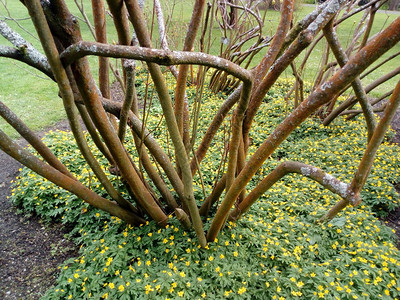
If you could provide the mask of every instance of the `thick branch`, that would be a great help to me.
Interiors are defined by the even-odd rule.
[[[101,104],[101,96],[94,80],[90,72],[88,61],[85,59],[81,59],[76,63],[72,64],[71,68],[80,92],[90,115],[99,132],[103,138],[125,180],[134,193],[135,198],[144,210],[161,226],[166,226],[168,219],[142,181],[136,171],[134,166],[110,123],[106,114]],[[35,14],[31,18],[40,17],[39,34],[46,29],[47,32],[47,24],[51,24],[54,34],[59,37],[64,46],[81,41],[81,37],[78,25],[75,19],[68,10],[64,1],[60,0],[53,0],[46,9],[49,19],[46,20],[40,8],[31,14]],[[51,42],[51,39],[45,39],[41,42],[44,47]],[[34,1],[35,5],[38,0],[29,0]]]
[[[238,204],[230,214],[230,218],[236,220],[243,214],[268,190],[279,180],[288,174],[295,173],[305,176],[317,182],[332,192],[345,199],[348,197],[348,185],[340,181],[331,175],[316,167],[302,163],[293,161],[285,161],[277,167],[254,188],[241,203]]]
[[[227,193],[216,214],[207,235],[208,241],[213,241],[222,227],[225,219],[236,199],[263,163],[294,129],[298,127],[302,122],[322,105],[330,101],[341,89],[352,81],[357,76],[384,53],[394,46],[400,39],[400,32],[398,29],[400,25],[400,16],[375,38],[349,60],[349,62],[325,83],[314,91],[312,94],[279,125],[248,161],[242,171],[234,181],[231,187]]]
[[[33,67],[45,74],[49,77],[54,80],[54,78],[50,68],[39,63],[38,62],[35,56],[33,56],[29,53],[25,52],[25,48],[22,47],[19,49],[14,48],[0,45],[0,57],[5,57],[17,60],[25,63],[32,67]]]
[[[0,34],[5,38],[17,48],[12,51],[11,48],[0,46],[0,56],[10,57],[24,62],[33,67],[37,69],[53,79],[53,75],[49,64],[46,57],[38,51],[28,42],[20,35],[16,32],[11,29],[5,22],[0,20]]]
[[[93,55],[120,58],[125,58],[138,60],[170,66],[170,65],[189,64],[208,66],[222,70],[238,78],[243,81],[251,81],[251,73],[247,70],[225,59],[215,56],[199,52],[171,51],[166,51],[158,49],[152,49],[144,47],[113,45],[81,41],[67,48],[61,55],[64,65],[68,65],[82,57],[89,55]]]
[[[245,148],[247,148],[247,137],[251,127],[252,122],[259,108],[266,93],[276,81],[280,75],[289,65],[312,41],[316,35],[335,15],[339,10],[344,1],[345,0],[335,0],[331,1],[328,1],[328,4],[318,17],[308,26],[306,30],[303,30],[299,36],[294,42],[274,64],[268,74],[256,88],[252,96],[243,126],[243,135],[246,143]]]
[[[184,204],[188,207],[195,231],[201,246],[205,248],[206,242],[203,227],[203,223],[200,217],[195,199],[193,193],[193,182],[189,163],[185,148],[179,132],[179,130],[173,110],[172,103],[164,77],[159,66],[153,63],[148,63],[147,65],[150,73],[155,85],[165,117],[168,130],[176,152],[176,156],[178,163],[181,168],[184,187]],[[140,44],[143,47],[147,47],[151,48],[151,41],[146,26],[145,19],[136,0],[124,0],[125,3]]]
[[[280,52],[284,44],[286,35],[289,29],[292,20],[294,4],[295,0],[284,0],[282,4],[282,9],[280,22],[276,31],[270,47],[268,51],[256,68],[256,72],[255,76],[254,87],[257,87],[273,63]]]
[[[53,167],[59,171],[72,178],[75,179],[71,173],[68,170],[58,159],[42,141],[39,137],[24,124],[4,103],[0,101],[0,116],[8,122],[22,137],[26,139],[39,154]]]
[[[58,55],[58,51],[55,44],[54,40],[40,4],[37,0],[25,1],[44,49],[48,58],[57,83],[59,87],[64,106],[70,125],[78,146],[81,152],[96,176],[112,198],[117,201],[119,205],[124,208],[135,212],[135,209],[131,203],[124,199],[114,188],[103,171],[100,165],[90,150],[88,146],[81,128],[78,118],[75,105],[73,92],[66,72],[62,65]]]
[[[96,41],[102,43],[107,43],[107,41],[105,11],[103,0],[92,0],[92,8],[95,27]],[[108,98],[110,97],[109,80],[109,63],[108,58],[104,57],[99,57],[99,86],[103,96]]]
[[[6,153],[18,161],[43,177],[47,178],[50,181],[76,195],[83,200],[93,206],[108,212],[113,215],[118,217],[128,223],[136,225],[144,223],[146,221],[132,213],[122,208],[117,204],[102,197],[87,188],[78,181],[71,178],[52,167],[46,164],[25,150],[20,146],[9,138],[4,132],[0,130],[0,148]]]
[[[395,88],[386,108],[383,117],[379,123],[365,151],[358,168],[348,189],[350,197],[340,201],[320,220],[322,221],[329,220],[335,217],[338,212],[339,212],[350,203],[354,206],[359,204],[361,201],[359,197],[359,194],[367,179],[371,169],[376,153],[384,138],[386,132],[389,127],[394,116],[400,104],[400,80]]]

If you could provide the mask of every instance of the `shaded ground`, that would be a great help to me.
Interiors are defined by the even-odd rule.
[[[21,299],[38,299],[50,287],[54,284],[58,274],[57,268],[65,259],[78,255],[73,243],[64,237],[66,231],[58,224],[45,225],[36,217],[26,217],[16,214],[15,208],[8,202],[7,197],[10,193],[10,181],[18,175],[20,164],[8,156],[0,150],[0,299],[8,300]],[[383,221],[388,225],[396,230],[397,234],[400,238],[400,207]],[[400,145],[400,112],[396,113],[392,126],[396,131],[394,142]],[[68,130],[67,121],[62,121],[50,129]],[[398,191],[400,190],[400,184],[397,185]],[[48,130],[44,130],[41,134],[42,135]]]
[[[37,217],[26,217],[16,214],[16,210],[7,199],[7,195],[10,195],[10,182],[18,175],[18,171],[21,165],[3,152],[0,150],[0,299],[8,300],[21,299],[37,299],[44,294],[47,289],[53,285],[58,275],[57,266],[68,258],[77,254],[75,245],[64,237],[65,231],[59,224],[44,225]],[[63,121],[51,128],[64,130],[68,128],[67,122]]]
[[[398,237],[397,245],[400,250],[400,207],[399,207],[394,211],[392,211],[384,221],[386,224],[396,230],[396,234]],[[395,129],[396,134],[394,138],[393,137],[393,142],[400,146],[400,110],[397,110],[392,122],[392,127],[394,131]],[[400,194],[400,182],[395,186],[398,193]],[[399,153],[400,155],[400,150]]]

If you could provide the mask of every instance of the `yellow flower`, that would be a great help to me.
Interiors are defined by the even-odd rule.
[[[246,292],[246,288],[243,286],[238,290],[238,294],[240,295]]]
[[[114,289],[115,285],[113,283],[109,283],[109,285],[110,289]]]
[[[224,294],[225,297],[227,297],[231,294],[229,293],[232,293],[232,290],[228,290],[230,291],[225,291]]]
[[[125,288],[124,287],[123,285],[120,285],[118,288],[119,291],[122,292],[123,292]]]

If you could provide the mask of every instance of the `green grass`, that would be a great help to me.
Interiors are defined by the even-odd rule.
[[[0,100],[10,107],[32,130],[38,130],[55,123],[65,117],[62,107],[62,102],[57,94],[58,90],[56,84],[28,66],[9,59],[0,58]],[[182,41],[186,31],[185,24],[190,20],[191,6],[184,1],[170,1],[166,7],[165,17],[170,38],[170,49],[181,49]],[[6,22],[13,28],[17,30],[37,48],[41,49],[40,43],[28,34],[34,34],[34,29],[29,19],[26,10],[19,1],[8,1],[8,8],[12,16],[22,20],[18,22],[27,30],[21,32],[20,28],[12,21]],[[324,50],[325,45],[322,41],[315,49],[304,73],[304,79],[311,82],[314,80],[320,65],[320,59]],[[349,34],[357,23],[360,16],[356,16],[342,24],[338,33],[340,39],[345,47],[349,39]],[[273,11],[268,11],[264,28],[264,35],[272,35],[279,21],[279,12]],[[398,57],[373,74],[363,80],[364,85],[381,76],[400,64],[400,57]],[[397,15],[378,13],[376,17],[376,22],[372,34],[378,32],[386,25],[394,19]],[[213,36],[210,53],[219,54],[221,33],[214,21]],[[372,94],[376,96],[394,87],[397,77],[383,85]],[[295,14],[295,21],[300,19],[313,10],[313,7],[301,7]],[[13,137],[18,137],[17,133],[1,119],[0,128]],[[117,37],[112,28],[112,21],[109,17],[107,25],[110,33],[108,37],[110,41],[116,41]],[[83,38],[92,40],[90,32],[81,19],[81,27]],[[400,45],[397,45],[380,59],[381,60],[400,50]],[[67,0],[73,13],[80,17],[79,13],[72,0]],[[95,66],[96,58],[91,57],[90,61],[93,66],[94,75],[96,79],[97,70]],[[0,5],[0,16],[7,16],[7,11]],[[91,17],[89,2],[85,2],[86,13]],[[150,21],[152,17],[151,7],[148,7],[146,15]],[[157,35],[157,30],[154,29],[154,44],[158,46]],[[9,45],[8,41],[0,37],[0,44]],[[283,76],[292,77],[291,72],[287,71]],[[255,63],[261,58],[262,53],[254,59]],[[302,55],[295,62],[300,63]]]
[[[56,84],[41,73],[30,67],[17,61],[4,58],[0,58],[0,100],[16,113],[32,130],[39,130],[55,123],[60,120],[65,118],[65,114],[63,110],[62,100],[58,97]],[[23,19],[19,21],[20,25],[25,28],[27,32],[23,31],[13,22],[7,22],[8,25],[19,32],[24,38],[29,40],[37,49],[41,49],[39,41],[32,38],[28,33],[35,33],[30,20]],[[19,1],[8,1],[8,7],[13,17],[18,18],[26,18],[28,15],[25,9]],[[17,137],[19,134],[0,117],[0,128],[12,137]],[[0,44],[4,45],[11,46],[9,42],[0,36]],[[2,5],[0,7],[0,16],[8,15]]]

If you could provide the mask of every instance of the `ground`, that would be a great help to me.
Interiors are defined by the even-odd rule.
[[[19,164],[0,150],[0,287],[0,299],[8,300],[21,299],[38,299],[49,287],[53,285],[58,275],[57,267],[66,259],[77,255],[77,249],[73,243],[65,238],[66,229],[57,224],[44,225],[36,216],[26,217],[16,214],[16,209],[8,202],[7,197],[10,193],[10,181],[18,175]],[[383,221],[396,230],[398,236],[400,237],[400,207]],[[396,133],[394,142],[400,145],[400,112],[396,113],[392,126]],[[39,133],[42,135],[50,129],[59,129],[64,130],[68,128],[68,123],[63,121]]]
[[[8,300],[21,299],[38,299],[49,287],[53,285],[58,275],[57,266],[70,257],[77,255],[76,245],[64,237],[66,229],[57,224],[46,225],[42,223],[40,219],[35,216],[27,217],[17,214],[15,209],[7,199],[7,197],[10,193],[10,182],[18,175],[18,171],[21,165],[3,152],[0,150],[0,287],[0,299]],[[54,129],[68,129],[67,121],[62,121],[51,128]],[[41,132],[42,136],[47,130]]]

